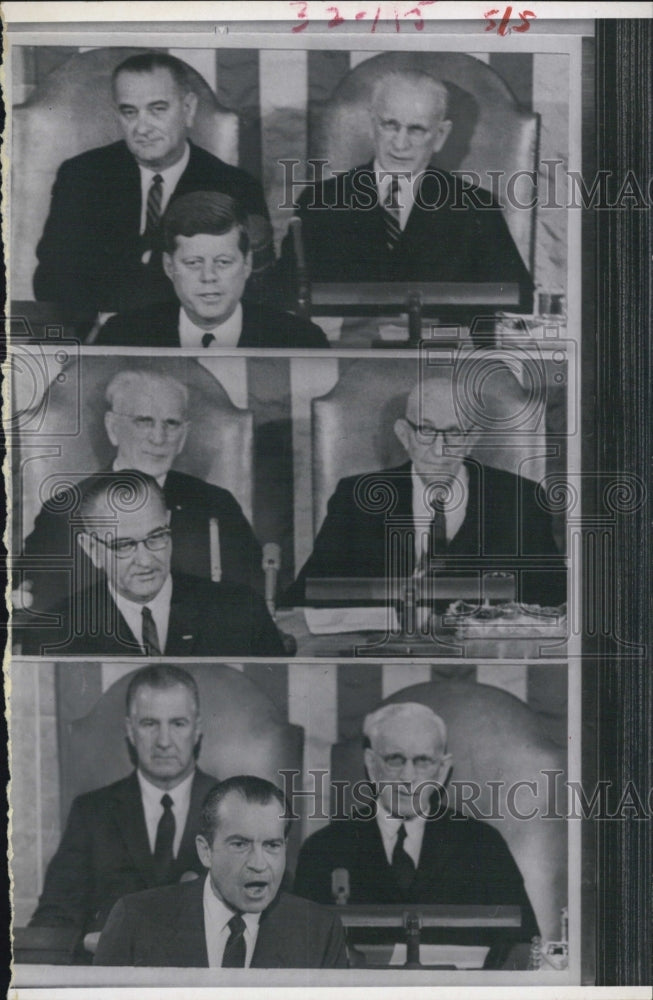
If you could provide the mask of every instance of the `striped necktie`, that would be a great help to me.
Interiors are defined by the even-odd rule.
[[[158,656],[162,653],[159,643],[159,639],[156,625],[149,607],[144,606],[141,613],[142,617],[142,635],[143,645],[146,655],[153,656]]]
[[[390,186],[383,204],[386,244],[389,250],[393,250],[401,236],[400,218],[399,197],[399,175],[392,175]]]
[[[163,177],[158,173],[153,176],[150,187],[148,192],[146,210],[146,224],[144,236],[145,241],[151,246],[153,236],[158,227],[161,216],[162,201],[163,193]]]

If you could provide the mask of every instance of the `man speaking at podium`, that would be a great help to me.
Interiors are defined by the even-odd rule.
[[[566,600],[566,577],[564,560],[556,548],[552,533],[551,518],[537,502],[534,482],[468,458],[483,433],[474,423],[464,397],[448,373],[440,372],[423,380],[408,395],[405,416],[395,421],[394,430],[410,459],[398,467],[341,479],[328,503],[327,514],[314,543],[313,551],[283,600],[290,605],[306,604],[306,581],[311,578],[409,578],[423,573],[435,560],[444,576],[467,569],[476,573],[497,568],[520,573],[517,596],[522,602],[554,606]],[[405,547],[399,560],[388,554],[388,525],[398,525],[404,533]],[[529,560],[537,560],[537,568],[528,569]]]
[[[349,904],[393,904],[410,903],[462,905],[521,906],[522,926],[516,929],[516,940],[526,942],[538,932],[537,923],[519,871],[502,836],[488,824],[441,808],[437,788],[445,789],[453,759],[447,752],[447,732],[445,722],[425,705],[407,702],[383,706],[364,719],[364,756],[367,773],[377,790],[374,815],[366,816],[368,805],[347,820],[335,820],[305,840],[298,859],[294,892],[320,903],[333,902],[333,873],[345,880]],[[425,792],[436,789],[428,809]]]
[[[532,282],[507,227],[501,211],[488,192],[477,188],[464,189],[460,178],[431,166],[431,159],[445,144],[453,126],[448,117],[448,93],[445,84],[421,71],[405,70],[386,74],[373,89],[370,111],[370,125],[375,159],[344,174],[306,187],[299,198],[297,212],[302,224],[302,239],[308,274],[312,281],[333,282],[497,282],[518,284],[524,301],[532,296]],[[289,275],[294,268],[294,246],[289,232],[282,247],[282,261]]]

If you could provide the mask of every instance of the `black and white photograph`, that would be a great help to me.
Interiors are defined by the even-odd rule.
[[[595,21],[588,5],[535,4],[531,6],[300,3],[172,5],[7,4],[5,174],[7,529],[10,617],[6,655],[13,998],[134,997],[149,987],[165,998],[201,996],[201,989],[373,989],[386,997],[407,986],[482,996],[487,987],[565,991],[618,984],[636,996],[651,974],[640,947],[649,932],[641,873],[650,869],[649,674],[644,608],[650,564],[642,408],[650,396],[640,331],[623,346],[626,311],[641,332],[647,299],[635,284],[650,211],[650,130],[633,146],[651,30],[645,4],[625,4],[624,21]],[[618,142],[612,87],[627,52],[634,53],[629,114]]]

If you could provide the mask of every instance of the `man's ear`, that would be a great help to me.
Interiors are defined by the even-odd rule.
[[[107,410],[104,415],[104,424],[107,435],[111,443],[114,447],[118,447],[118,438],[115,429],[115,422],[116,416],[112,410]]]
[[[197,108],[198,102],[197,94],[192,91],[188,91],[184,96],[182,102],[184,113],[185,123],[187,127],[191,127],[193,123]]]
[[[447,754],[442,758],[437,778],[438,783],[444,788],[450,776],[453,764],[453,759],[451,754]]]
[[[173,279],[173,272],[174,270],[172,256],[168,252],[164,251],[162,255],[162,262],[164,271],[169,280],[172,281]]]
[[[443,120],[436,125],[433,147],[433,152],[438,152],[441,150],[450,134],[452,127],[452,122],[449,120]]]
[[[92,561],[96,568],[102,569],[104,568],[98,552],[98,543],[92,536],[85,532],[80,532],[77,537],[78,542],[85,553]]]
[[[197,852],[202,865],[207,868],[211,868],[211,849],[205,837],[201,835],[196,835],[195,842]]]
[[[130,716],[125,716],[125,727],[128,739],[132,745],[135,744],[133,724]]]
[[[410,442],[410,430],[405,418],[398,418],[395,422],[393,427],[395,434],[407,453],[410,454],[409,446]]]
[[[252,250],[250,249],[245,256],[245,269],[247,273],[248,278],[252,272],[253,260]]]
[[[369,747],[364,749],[364,761],[369,779],[373,782],[377,780],[377,762],[375,754],[371,747]]]

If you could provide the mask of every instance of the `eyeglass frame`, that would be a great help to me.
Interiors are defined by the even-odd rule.
[[[168,526],[156,529],[142,539],[116,539],[112,541],[106,541],[98,536],[97,533],[92,533],[91,537],[102,545],[119,559],[125,559],[135,554],[139,545],[143,544],[147,551],[153,552],[162,551],[169,545],[171,541],[172,529]],[[157,541],[164,539],[163,544],[152,546],[153,539]],[[121,543],[129,548],[123,548],[121,552],[117,547]]]
[[[108,412],[127,419],[131,421],[132,425],[139,434],[144,436],[154,430],[158,422],[161,425],[167,437],[179,437],[190,422],[186,419],[178,421],[171,418],[167,418],[163,420],[157,420],[149,415],[131,414],[111,409]],[[146,427],[142,426],[145,421],[151,422]]]
[[[383,119],[375,112],[372,113],[380,130],[386,135],[398,135],[404,128],[411,143],[418,145],[425,145],[434,137],[435,129],[428,129],[421,125],[406,125],[394,119]]]
[[[432,758],[422,754],[409,758],[404,755],[399,753],[384,755],[377,750],[372,749],[375,754],[379,757],[390,770],[399,772],[410,762],[416,771],[425,771],[432,767],[436,766],[442,762],[443,757],[436,758]],[[393,758],[400,758],[404,763],[391,764],[390,761]],[[421,764],[415,763],[421,761],[425,762]]]
[[[407,417],[402,417],[416,435],[422,437],[430,444],[434,443],[441,434],[445,444],[450,447],[458,446],[478,428],[472,427],[466,430],[459,428],[440,428],[432,427],[424,429],[426,425],[422,424],[416,424]],[[448,437],[451,433],[459,436],[453,441]]]

